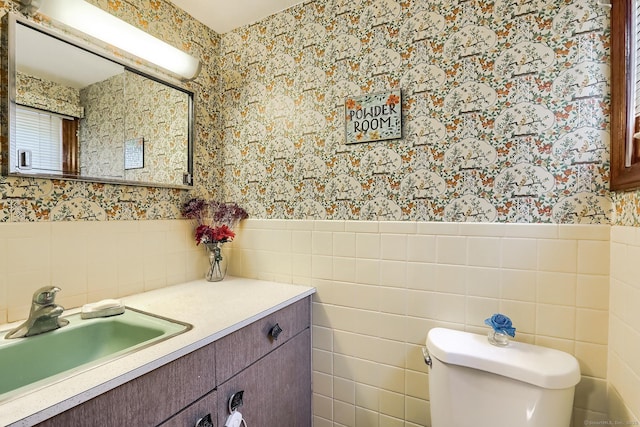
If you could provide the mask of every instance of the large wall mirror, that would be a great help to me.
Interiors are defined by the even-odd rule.
[[[177,85],[138,71],[104,54],[96,54],[86,42],[80,42],[9,13],[6,18],[9,83],[9,145],[3,159],[3,169],[10,175],[54,178],[179,188],[192,187],[193,93]]]

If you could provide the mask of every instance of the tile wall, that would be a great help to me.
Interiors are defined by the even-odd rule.
[[[56,300],[67,309],[106,298],[116,298],[174,284],[202,278],[207,266],[204,250],[193,243],[191,223],[181,220],[160,220],[155,221],[38,222],[34,223],[0,223],[0,324],[20,320],[27,317],[33,292],[42,286],[57,285],[62,289]]]
[[[486,334],[483,320],[498,311],[510,316],[518,330],[516,339],[560,349],[575,355],[579,361],[583,376],[575,398],[574,425],[607,420],[607,369],[610,227],[606,225],[471,224],[415,222],[250,220],[245,222],[233,249],[231,269],[234,274],[255,278],[314,285],[318,290],[313,306],[314,426],[429,426],[429,403],[428,376],[421,352],[428,330],[436,325]]]
[[[634,308],[640,304],[640,284],[630,273],[640,247],[640,232],[634,227],[559,225],[336,221],[247,220],[239,231],[239,238],[233,243],[231,273],[248,277],[314,285],[318,290],[314,303],[314,418],[317,426],[429,426],[428,377],[420,352],[429,328],[439,326],[485,333],[484,318],[497,311],[509,314],[518,329],[518,339],[564,350],[578,357],[583,375],[575,400],[575,425],[584,425],[584,421],[634,420],[638,418],[640,318]],[[104,298],[113,298],[201,278],[206,265],[205,253],[192,242],[192,226],[184,220],[133,221],[10,223],[0,224],[0,323],[26,318],[32,292],[41,285],[56,284],[62,288],[58,302],[69,308]],[[611,315],[609,319],[609,253],[611,253]],[[607,350],[609,320],[611,344]]]
[[[640,310],[640,278],[637,273],[637,264],[640,257],[640,229],[633,227],[614,226],[611,233],[611,272],[609,332],[608,371],[607,377],[610,385],[610,418],[614,420],[623,420],[631,419],[637,423],[640,418]]]

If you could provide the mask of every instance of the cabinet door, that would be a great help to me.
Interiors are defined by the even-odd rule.
[[[209,415],[213,426],[216,426],[217,410],[216,411],[217,400],[216,391],[213,391],[183,410],[160,425],[159,427],[203,427],[207,425],[206,421],[202,421],[199,425],[198,421]]]
[[[139,427],[156,426],[215,388],[215,347],[211,344],[107,392],[39,424],[44,427],[78,427],[92,425],[103,427],[113,427],[134,426]]]
[[[228,400],[236,392],[243,391],[243,405],[238,408],[249,427],[311,427],[311,352],[310,329],[306,329],[264,357],[218,387],[218,426],[224,426],[228,415]]]
[[[310,327],[310,310],[311,298],[307,297],[286,307],[226,336],[215,342],[216,350],[216,377],[219,384],[223,382],[286,342],[303,330]],[[273,329],[277,324],[281,331],[274,338]]]

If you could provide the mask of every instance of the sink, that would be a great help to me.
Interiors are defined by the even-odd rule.
[[[116,316],[83,320],[79,313],[63,317],[69,321],[68,325],[56,330],[25,338],[5,339],[6,331],[0,332],[0,401],[5,401],[69,377],[190,330],[191,325],[127,307],[124,313]]]

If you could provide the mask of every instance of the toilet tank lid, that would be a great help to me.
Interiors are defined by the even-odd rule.
[[[434,328],[429,331],[426,342],[427,349],[430,355],[445,363],[468,367],[504,376],[548,389],[561,389],[575,386],[580,380],[580,370],[576,358],[565,352],[549,348],[513,341],[507,347],[500,347],[493,345],[488,342],[487,336],[443,328]]]

